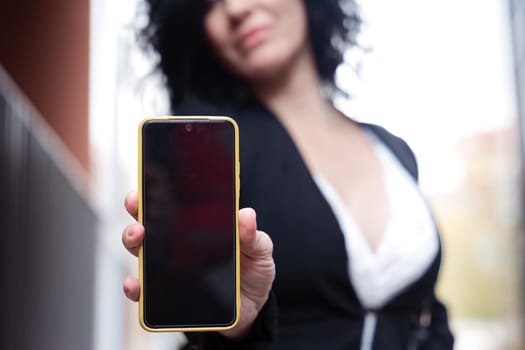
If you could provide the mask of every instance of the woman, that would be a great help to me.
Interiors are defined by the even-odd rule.
[[[416,187],[417,167],[413,153],[405,142],[378,126],[357,123],[337,110],[329,98],[338,93],[334,80],[335,69],[343,61],[343,50],[353,44],[360,25],[354,1],[323,0],[149,0],[149,22],[144,34],[160,57],[160,67],[166,78],[174,111],[179,114],[224,114],[233,116],[239,122],[242,172],[240,206],[255,208],[241,210],[239,217],[241,236],[241,321],[235,329],[223,333],[189,334],[189,345],[195,348],[350,349],[452,349],[453,343],[445,309],[434,294],[441,253],[438,235],[430,213]],[[135,223],[124,230],[123,243],[135,256],[144,234],[143,227]],[[139,286],[136,278],[128,277],[124,283],[125,294],[132,300],[138,300]],[[137,195],[131,192],[126,199],[126,209],[135,217],[137,208]]]

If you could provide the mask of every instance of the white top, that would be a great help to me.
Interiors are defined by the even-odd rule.
[[[439,245],[436,228],[428,207],[421,195],[413,178],[401,164],[392,152],[381,143],[377,138],[373,137],[378,155],[381,161],[387,196],[389,201],[391,216],[377,250],[374,253],[339,195],[331,184],[326,179],[319,175],[314,176],[317,185],[331,207],[343,233],[348,257],[348,269],[349,277],[359,300],[364,307],[370,309],[381,308],[397,295],[406,287],[421,277],[432,263],[438,253]]]

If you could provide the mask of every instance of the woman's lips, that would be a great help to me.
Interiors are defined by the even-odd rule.
[[[245,34],[241,35],[240,41],[239,42],[239,46],[244,50],[249,50],[257,46],[263,42],[266,36],[267,28],[265,27],[259,27],[249,31]]]

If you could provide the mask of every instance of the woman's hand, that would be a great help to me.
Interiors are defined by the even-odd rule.
[[[240,318],[236,327],[222,333],[225,337],[240,339],[248,333],[259,312],[266,302],[275,276],[275,268],[272,255],[273,247],[272,241],[266,233],[257,230],[255,210],[249,208],[239,210],[240,250],[240,277],[241,305]],[[143,226],[138,223],[133,223],[125,228],[122,234],[122,240],[124,245],[131,254],[137,256],[145,234]],[[140,286],[137,278],[129,276],[125,280],[123,286],[124,292],[128,298],[134,301],[138,301],[140,292]],[[138,208],[137,192],[130,192],[125,198],[125,207],[129,214],[137,220]]]

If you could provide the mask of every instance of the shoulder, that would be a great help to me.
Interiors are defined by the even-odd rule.
[[[407,170],[417,182],[419,175],[417,161],[414,153],[405,140],[391,133],[387,130],[379,125],[366,123],[360,123],[360,125],[374,134],[389,148]]]

